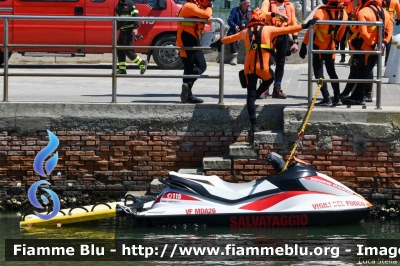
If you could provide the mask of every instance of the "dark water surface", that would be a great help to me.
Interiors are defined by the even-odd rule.
[[[400,257],[388,264],[375,262],[375,264],[367,263],[340,262],[340,257],[334,262],[313,261],[315,262],[261,262],[257,261],[249,262],[242,261],[208,262],[177,262],[165,261],[147,262],[119,261],[115,262],[111,261],[90,262],[86,261],[70,262],[33,262],[5,261],[5,239],[115,239],[127,240],[134,239],[154,239],[153,242],[159,239],[174,239],[178,238],[189,239],[203,239],[212,246],[215,239],[235,239],[251,243],[260,239],[264,241],[281,240],[301,240],[322,239],[338,243],[348,240],[364,242],[370,239],[384,239],[390,243],[400,239],[400,220],[366,220],[357,224],[334,226],[312,227],[272,228],[254,228],[236,229],[186,226],[149,228],[137,228],[133,226],[130,218],[118,218],[76,225],[63,225],[62,227],[34,228],[19,229],[19,222],[21,218],[15,213],[0,213],[0,265],[180,265],[184,264],[193,265],[310,265],[400,265]]]

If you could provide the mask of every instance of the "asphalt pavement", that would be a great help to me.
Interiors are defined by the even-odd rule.
[[[79,77],[31,77],[9,76],[8,98],[9,102],[64,102],[97,103],[110,103],[112,99],[112,79],[99,77],[95,78]],[[180,96],[182,80],[178,78],[160,78],[131,77],[129,78],[117,78],[117,103],[134,103],[138,104],[153,103],[173,104],[180,103]],[[274,104],[293,106],[307,106],[308,83],[307,78],[308,64],[286,64],[284,78],[282,82],[282,89],[288,95],[287,99],[276,99],[270,98],[257,100],[257,105]],[[111,74],[111,64],[81,65],[34,65],[14,64],[9,67],[9,73],[70,73]],[[235,66],[224,64],[224,104],[246,104],[246,90],[241,88],[238,77],[238,71],[244,67],[240,64]],[[219,95],[219,79],[200,79],[194,85],[193,92],[196,96],[203,99],[205,103],[218,103]],[[389,106],[399,106],[400,92],[399,84],[388,84],[388,78],[383,77],[382,86],[382,107]],[[154,65],[150,65],[144,76],[160,74],[165,75],[181,75],[184,70],[160,70]],[[336,70],[340,79],[346,79],[349,72],[349,65],[342,63],[336,63]],[[219,63],[209,63],[205,75],[219,75]],[[375,97],[373,103],[368,103],[364,106],[345,105],[334,108],[375,109]],[[127,74],[139,74],[139,69],[133,65],[128,67]],[[332,87],[328,85],[330,94],[333,95]],[[3,88],[3,79],[0,79],[0,86]],[[341,92],[346,84],[340,84]],[[1,89],[0,96],[3,100],[3,89]],[[318,85],[314,84],[314,91]],[[331,108],[329,107],[317,107],[321,108]],[[322,99],[321,94],[318,99]]]

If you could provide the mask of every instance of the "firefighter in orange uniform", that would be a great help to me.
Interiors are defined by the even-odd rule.
[[[191,47],[200,45],[199,41],[201,35],[205,32],[203,30],[205,23],[199,22],[189,22],[183,21],[178,23],[178,28],[176,44],[178,46],[186,46]],[[184,75],[201,75],[205,71],[207,67],[204,54],[201,50],[180,50],[180,54],[184,65]],[[190,2],[186,2],[181,9],[178,16],[185,18],[199,18],[211,20],[212,16],[212,5],[211,0],[190,0]],[[193,95],[192,90],[194,82],[198,79],[195,78],[183,78],[181,97],[182,103],[203,103],[203,100],[198,98]]]
[[[244,66],[244,82],[247,87],[247,107],[251,124],[251,128],[252,132],[258,132],[258,126],[256,121],[255,102],[256,98],[272,84],[274,74],[270,67],[270,61],[272,49],[272,39],[279,34],[287,34],[294,33],[306,28],[315,23],[315,20],[311,20],[306,24],[283,27],[276,27],[268,26],[267,21],[269,17],[273,17],[277,16],[274,12],[267,14],[257,7],[250,13],[250,20],[247,28],[233,35],[227,36],[211,44],[211,47],[216,47],[220,50],[221,45],[241,40],[244,40],[246,51],[246,56]],[[257,90],[257,82],[260,78],[262,81]]]
[[[283,34],[276,37],[276,42],[274,46],[275,52],[275,81],[273,89],[272,98],[277,98],[284,99],[288,96],[282,91],[281,85],[284,73],[285,60],[289,49],[292,53],[296,53],[298,50],[298,33],[296,32],[292,34],[293,36],[293,44],[289,48],[289,38],[288,34]],[[271,12],[279,12],[284,14],[287,16],[287,20],[279,19],[282,17],[273,17],[267,22],[271,25],[277,27],[283,27],[297,25],[296,20],[295,12],[295,8],[293,4],[288,0],[264,0],[261,6],[261,10],[266,13]],[[265,91],[265,96],[268,95],[268,91]]]
[[[356,44],[357,40],[355,37],[358,35],[358,30],[357,25],[353,26],[347,31],[346,36],[347,34],[346,39],[348,39],[349,49],[352,50],[357,50],[353,43]],[[348,79],[356,79],[358,75],[358,67],[356,67],[357,62],[357,58],[354,62],[353,59],[354,55],[352,55],[350,60],[349,61],[350,68],[350,72],[348,76]],[[352,91],[355,84],[353,83],[347,83],[344,90],[341,92],[340,97],[342,100],[342,102],[346,103],[348,97],[351,92]],[[372,91],[372,83],[368,83],[367,86],[366,91]],[[368,79],[373,78],[373,76],[372,72],[368,75]],[[359,9],[357,9],[354,13],[354,17],[356,17],[357,12],[358,14]],[[367,97],[371,97],[369,96],[364,97],[371,100],[369,101],[372,102],[372,99]]]
[[[377,21],[377,19],[383,22],[384,26],[384,30],[382,34],[383,39],[382,43],[382,47],[379,47],[379,36],[378,31],[379,27],[375,26],[359,25],[355,28],[352,28],[352,35],[358,37],[351,37],[351,44],[356,50],[373,51],[383,50],[392,37],[393,31],[393,24],[387,11],[382,6],[381,0],[371,0],[367,1],[363,0],[360,5],[355,14],[358,21]],[[356,69],[356,79],[367,79],[372,76],[372,71],[378,59],[378,55],[368,54],[353,54],[353,65]],[[365,105],[364,96],[369,97],[371,92],[366,93],[367,83],[358,83],[356,88],[350,97],[346,99],[346,104]]]
[[[382,7],[389,13],[390,17],[390,19],[393,23],[396,22],[396,26],[400,25],[400,19],[399,21],[400,11],[400,4],[398,0],[383,0],[382,3]],[[387,43],[385,51],[385,65],[386,65],[391,47],[391,44],[392,40],[391,40]],[[394,16],[396,12],[397,18],[395,21]]]
[[[344,5],[344,9],[348,16],[348,20],[351,21],[353,20],[353,14],[354,4],[354,0],[344,0],[343,7]],[[340,42],[338,42],[336,46],[336,50],[339,50],[344,51],[347,45],[347,43],[346,34],[344,34]],[[345,53],[342,53],[341,56],[341,60],[338,62],[343,63],[345,62]],[[346,28],[346,33],[350,28],[348,25]]]
[[[321,25],[316,25],[313,43],[313,50],[335,50],[336,41],[340,41],[345,33],[346,27],[345,25]],[[323,66],[325,63],[326,70],[331,80],[332,79],[338,79],[335,69],[335,54],[321,54],[313,53],[313,66],[314,74],[316,79],[324,78],[324,73]],[[318,9],[314,15],[314,18],[321,20],[332,20],[347,21],[348,17],[341,4],[341,0],[329,0],[328,3]],[[316,105],[322,106],[341,105],[340,94],[340,88],[339,83],[331,83],[334,93],[334,99],[333,104],[325,81],[323,85],[321,89],[323,100]],[[306,32],[299,54],[301,58],[305,58],[307,51],[307,45],[309,41],[309,31]]]

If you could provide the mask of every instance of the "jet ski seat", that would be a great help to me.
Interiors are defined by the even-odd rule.
[[[275,194],[281,192],[281,190],[271,183],[264,179],[256,180],[244,183],[232,183],[224,181],[217,176],[206,176],[186,174],[182,174],[174,172],[169,172],[169,179],[160,179],[161,182],[169,186],[169,187],[187,191],[220,201],[229,203],[233,203],[256,197],[266,195]]]

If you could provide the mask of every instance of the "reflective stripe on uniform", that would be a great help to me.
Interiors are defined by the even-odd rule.
[[[133,28],[134,26],[133,21],[132,24],[126,25],[120,28],[122,30],[130,28]],[[131,17],[131,15],[120,15],[122,16],[118,16],[121,17]],[[135,10],[137,11],[136,8]]]
[[[134,24],[132,24],[119,28],[122,30],[133,28],[134,28]]]
[[[142,59],[138,56],[133,60],[132,61],[133,63],[140,64],[142,61]]]
[[[252,49],[256,49],[258,48],[256,43],[255,45],[254,43],[254,47],[252,46],[248,46],[245,48],[247,52],[248,51]],[[260,48],[269,49],[272,47],[268,44],[261,44],[260,46],[262,47]]]
[[[177,22],[180,24],[186,26],[192,26],[192,27],[196,26],[196,23],[198,22],[181,21],[183,22]],[[205,27],[203,26],[206,24],[202,23],[197,23],[200,24],[201,28],[201,29]]]
[[[322,36],[322,34],[324,34],[335,35],[335,31],[334,30],[329,33],[328,30],[319,29],[319,28],[316,30],[316,34],[320,42],[324,42],[324,40]]]
[[[187,26],[195,26],[195,22],[183,21],[182,22],[178,22],[179,24]]]
[[[350,40],[352,40],[358,35],[359,31],[358,27],[352,35],[351,34]]]
[[[126,70],[126,62],[119,62],[118,65],[118,69],[125,70]]]
[[[203,30],[205,25],[206,24],[197,22],[181,21],[183,22],[179,22],[177,23],[185,26],[195,27],[196,25],[196,22],[197,24],[197,25],[200,24],[200,34],[204,36],[205,35],[205,31]]]

